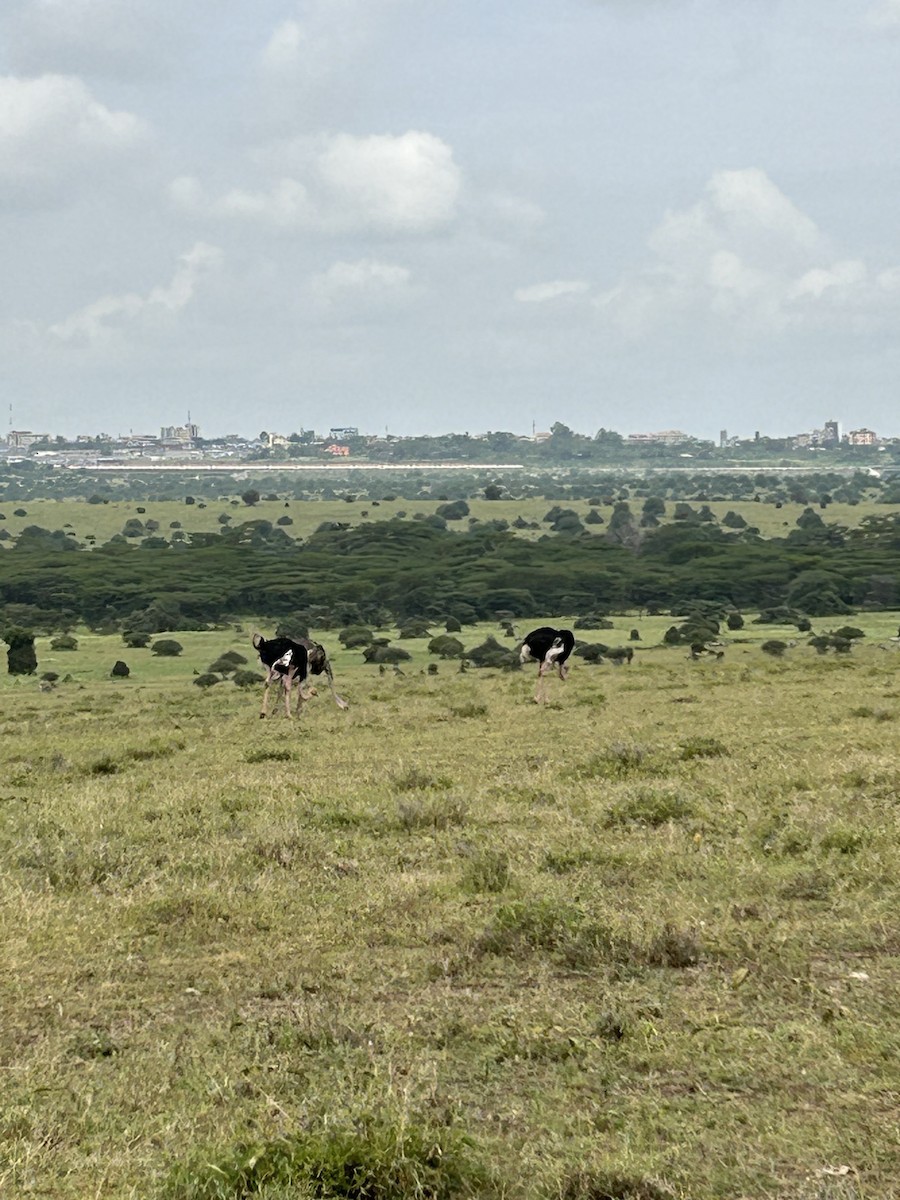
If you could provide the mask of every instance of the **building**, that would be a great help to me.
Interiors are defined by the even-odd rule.
[[[329,432],[328,436],[331,442],[336,443],[359,437],[359,432],[357,427],[332,427]]]
[[[182,426],[174,426],[162,427],[160,431],[160,440],[169,442],[173,441],[190,442],[197,440],[200,437],[199,426],[189,422]]]
[[[350,457],[350,449],[348,446],[334,443],[325,446],[325,452],[337,457]]]
[[[876,433],[866,428],[849,431],[846,437],[847,443],[852,446],[871,446],[879,444],[879,439]]]
[[[29,431],[21,431],[9,430],[8,439],[9,448],[26,449],[37,443],[46,442],[50,441],[50,435],[46,433],[36,433]]]

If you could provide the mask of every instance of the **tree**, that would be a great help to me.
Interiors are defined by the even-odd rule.
[[[8,670],[9,675],[27,675],[34,674],[37,669],[37,659],[34,647],[35,638],[33,634],[17,626],[6,628],[3,637],[9,648],[7,652]]]
[[[241,499],[245,505],[252,507],[258,503],[260,499],[260,493],[254,489],[249,489],[241,494]]]

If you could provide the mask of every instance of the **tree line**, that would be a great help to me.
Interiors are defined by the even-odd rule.
[[[626,503],[621,503],[604,537],[577,531],[528,541],[492,522],[481,522],[458,533],[436,521],[377,521],[350,528],[323,528],[301,543],[267,521],[254,520],[169,543],[155,537],[136,544],[119,536],[89,552],[75,549],[64,535],[39,531],[3,554],[0,584],[0,623],[51,631],[83,622],[95,628],[145,628],[150,632],[205,626],[242,613],[277,618],[301,612],[320,627],[363,621],[384,624],[414,617],[455,617],[464,623],[494,618],[499,611],[521,618],[538,614],[582,615],[636,609],[671,611],[692,601],[713,601],[739,610],[789,606],[812,617],[842,614],[861,607],[900,608],[900,515],[865,517],[857,530],[840,529],[810,509],[795,529],[782,538],[763,540],[750,528],[728,529],[697,519],[641,527]]]

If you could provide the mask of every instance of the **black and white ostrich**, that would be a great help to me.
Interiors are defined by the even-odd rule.
[[[567,661],[575,645],[575,636],[569,629],[558,629],[551,627],[541,627],[532,631],[525,637],[520,650],[520,661],[523,665],[528,662],[534,661],[539,663],[538,683],[534,698],[536,704],[546,701],[546,676],[555,666],[561,680],[565,680],[568,672]]]
[[[268,690],[271,683],[276,678],[281,680],[284,692],[286,717],[291,718],[291,693],[294,683],[298,683],[298,715],[304,700],[308,698],[303,691],[303,683],[308,678],[309,658],[307,647],[286,637],[265,638],[257,632],[252,638],[252,643],[266,672],[260,718],[267,717]]]
[[[304,692],[304,684],[310,675],[325,674],[335,701],[339,708],[346,709],[350,706],[335,690],[332,669],[323,645],[306,638],[291,639],[284,637],[268,639],[257,633],[251,639],[261,662],[267,669],[261,714],[261,719],[267,715],[268,686],[276,676],[281,679],[285,694],[286,713],[290,717],[290,697],[294,682],[298,684],[298,715],[304,702],[311,698],[311,693]]]

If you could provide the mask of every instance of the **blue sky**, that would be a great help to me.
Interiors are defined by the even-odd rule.
[[[828,419],[900,434],[896,397],[900,358],[900,0],[564,0],[485,4],[483,0],[123,0],[6,0],[0,10],[0,398],[17,426],[56,433],[149,431],[191,415],[206,433],[346,425],[401,433],[546,428],[557,419],[590,434],[602,426],[630,433],[676,426],[698,434],[800,431]]]

